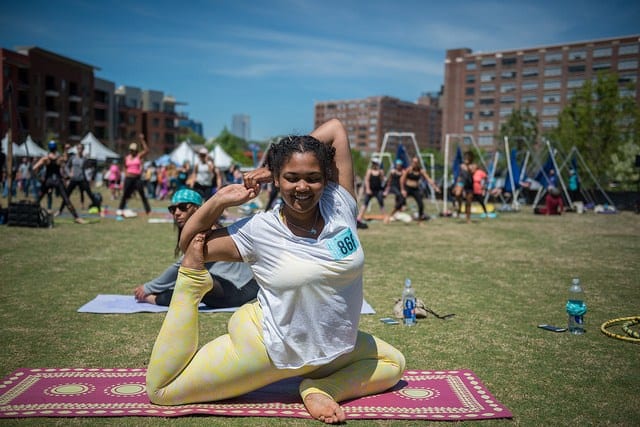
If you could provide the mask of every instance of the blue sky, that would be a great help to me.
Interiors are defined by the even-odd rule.
[[[124,85],[162,91],[187,104],[179,109],[203,123],[205,137],[215,137],[226,126],[230,128],[233,115],[239,113],[251,115],[252,139],[264,139],[278,134],[307,133],[312,130],[314,102],[341,99],[356,99],[383,94],[414,102],[422,92],[437,91],[443,83],[445,50],[465,46],[475,51],[493,51],[636,34],[640,34],[640,2],[609,0],[556,1],[390,0],[273,0],[122,1],[66,0],[56,1],[24,0],[3,2],[0,14],[0,45],[11,50],[18,46],[37,46],[100,68],[96,76]]]

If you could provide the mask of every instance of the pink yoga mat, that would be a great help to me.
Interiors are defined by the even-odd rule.
[[[174,406],[158,406],[150,403],[145,391],[145,369],[115,368],[111,369],[85,368],[19,369],[0,382],[0,418],[42,417],[93,417],[148,416],[172,417],[190,415],[310,418],[298,394],[299,377],[279,382],[241,397],[220,402]],[[435,420],[474,420],[512,417],[511,412],[493,397],[475,374],[469,370],[432,371],[408,370],[396,387],[381,394],[365,397],[342,403],[348,419],[412,419]]]

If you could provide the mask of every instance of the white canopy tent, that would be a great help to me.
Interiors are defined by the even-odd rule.
[[[14,142],[12,144],[12,152],[13,156],[20,156],[25,154],[19,154],[19,153],[24,151],[19,145]],[[5,135],[1,142],[2,146],[2,152],[6,155],[8,155],[8,135]]]
[[[214,159],[214,163],[217,168],[224,170],[229,169],[233,163],[233,158],[225,152],[223,148],[218,144],[216,144],[213,149],[209,152],[210,156]]]
[[[31,137],[32,136],[28,135],[26,141],[20,147],[21,150],[23,150],[25,156],[34,157],[42,157],[47,155],[48,151],[39,146]]]
[[[88,158],[103,162],[109,159],[119,159],[120,155],[113,151],[108,148],[103,144],[90,132],[80,141],[85,148],[85,154]],[[69,151],[75,154],[75,146]]]
[[[44,149],[39,146],[28,136],[24,144],[19,145],[13,142],[12,151],[12,155],[15,157],[39,157],[46,156],[48,152]],[[2,141],[2,152],[8,155],[8,137],[6,134]]]
[[[197,156],[196,151],[192,148],[189,141],[182,141],[170,154],[170,159],[174,164],[179,165],[183,165],[185,161],[188,161],[192,166]]]

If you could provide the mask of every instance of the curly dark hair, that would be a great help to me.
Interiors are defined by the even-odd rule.
[[[266,165],[275,179],[279,176],[284,164],[292,157],[293,153],[304,153],[309,152],[313,153],[320,163],[321,168],[324,172],[325,181],[329,180],[332,176],[333,170],[333,163],[335,155],[335,148],[318,140],[310,135],[304,135],[300,136],[288,136],[283,138],[277,143],[272,145],[269,150],[267,156]]]

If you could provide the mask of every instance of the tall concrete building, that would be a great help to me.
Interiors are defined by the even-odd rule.
[[[232,118],[232,133],[237,136],[245,140],[245,141],[249,141],[251,136],[251,119],[249,115],[243,114],[235,114]]]
[[[501,123],[505,122],[515,109],[527,109],[538,116],[541,135],[558,125],[558,115],[567,104],[573,93],[587,81],[596,79],[599,72],[617,73],[621,94],[633,96],[640,102],[640,88],[637,83],[640,72],[640,35],[629,36],[485,53],[476,53],[467,48],[446,50],[444,93],[442,106],[443,110],[443,134],[471,134],[478,144],[489,149],[495,148],[500,142],[494,137],[499,133]],[[635,89],[630,92],[627,83],[635,83]]]
[[[414,133],[419,149],[440,149],[440,115],[437,99],[439,95],[425,94],[420,99],[418,103],[403,101],[396,98],[385,96],[368,97],[363,99],[341,100],[316,102],[314,122],[316,127],[332,118],[339,118],[346,127],[352,148],[366,155],[379,151],[386,132],[403,132]]]

